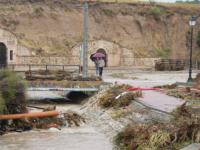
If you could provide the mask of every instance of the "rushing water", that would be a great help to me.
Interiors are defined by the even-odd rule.
[[[62,130],[58,131],[53,131],[43,130],[39,132],[40,131],[34,131],[19,133],[11,133],[1,136],[0,137],[0,149],[3,150],[56,150],[112,150],[112,147],[107,138],[102,134],[97,132],[92,128],[88,126],[84,126],[82,127],[62,128]]]
[[[97,132],[94,128],[89,126],[86,124],[81,124],[80,127],[64,127],[60,130],[56,131],[43,130],[39,131],[34,131],[19,133],[11,133],[1,136],[0,137],[0,150],[55,150],[112,150],[112,145],[110,144],[108,139],[101,133]],[[76,104],[57,104],[56,106],[56,110],[60,112],[64,112],[68,110],[71,110],[81,114],[86,110],[84,109],[80,109],[84,106]],[[56,104],[37,104],[34,106],[44,107],[53,106]],[[30,112],[35,112],[42,111],[42,110],[30,108]]]

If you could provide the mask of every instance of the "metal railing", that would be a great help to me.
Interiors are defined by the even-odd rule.
[[[184,66],[185,68],[189,68],[190,66],[190,60],[186,59],[159,59],[161,60],[157,60],[156,63],[167,65],[171,66],[175,65],[176,66]],[[196,60],[193,60],[192,63],[192,68],[197,69],[195,68],[199,69],[200,67],[200,62]]]
[[[64,71],[66,67],[77,67],[78,72],[80,69],[80,65],[57,65],[43,64],[0,64],[0,69],[12,67],[10,68],[14,71],[15,71],[15,67],[19,66],[24,67],[26,67],[27,66],[29,71],[30,70],[31,70],[32,67],[42,67],[46,69],[48,69],[50,67],[54,67],[55,70],[55,68],[57,69],[59,68]],[[25,69],[24,70],[25,72]]]

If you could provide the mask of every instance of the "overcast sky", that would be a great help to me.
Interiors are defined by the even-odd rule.
[[[159,2],[164,2],[175,3],[177,1],[175,0],[154,0],[152,1]],[[148,0],[140,0],[143,1],[150,1]],[[183,0],[181,1],[186,1],[184,0]],[[190,1],[192,0],[188,0]]]

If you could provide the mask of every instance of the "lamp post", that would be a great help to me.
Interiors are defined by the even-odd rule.
[[[192,44],[193,30],[193,26],[195,26],[196,22],[196,20],[192,17],[189,21],[189,23],[191,27],[191,45],[190,58],[190,64],[189,73],[189,77],[187,82],[192,82],[192,76],[191,78],[192,68]]]

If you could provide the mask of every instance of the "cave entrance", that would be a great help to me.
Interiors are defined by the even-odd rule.
[[[103,59],[105,63],[105,67],[107,67],[107,55],[105,50],[103,49],[98,49],[96,53],[101,53],[105,55],[106,56],[101,59]]]
[[[4,43],[0,43],[0,64],[7,64],[7,55],[6,57],[7,50],[6,45]]]

